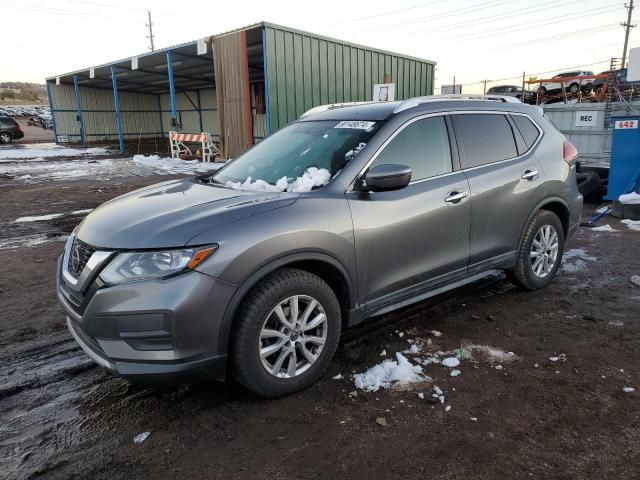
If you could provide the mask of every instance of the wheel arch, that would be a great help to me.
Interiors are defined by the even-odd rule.
[[[562,223],[564,236],[567,237],[570,225],[570,212],[569,207],[566,201],[560,197],[548,197],[533,208],[522,227],[518,245],[520,246],[527,227],[533,217],[538,211],[543,210],[551,211],[557,215]]]
[[[297,268],[317,275],[330,285],[338,298],[340,304],[343,326],[347,326],[350,321],[350,313],[357,303],[355,295],[354,284],[346,267],[340,261],[329,255],[315,252],[291,254],[274,260],[255,271],[243,281],[227,305],[220,328],[218,343],[218,353],[222,355],[228,353],[235,316],[239,307],[246,296],[260,281],[270,274],[282,268]]]

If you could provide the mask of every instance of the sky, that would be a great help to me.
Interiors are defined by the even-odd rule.
[[[464,93],[482,93],[486,78],[487,86],[512,83],[520,85],[524,71],[527,77],[549,78],[555,73],[580,67],[597,73],[608,69],[610,58],[622,55],[624,31],[620,24],[627,19],[623,0],[394,0],[341,1],[325,0],[320,2],[261,0],[208,1],[190,0],[21,0],[0,0],[1,49],[6,53],[0,67],[0,81],[25,81],[42,83],[44,78],[128,57],[148,51],[147,10],[151,10],[156,48],[161,48],[237,28],[264,20],[348,41],[436,61],[436,94],[441,84],[462,83]],[[630,47],[640,46],[640,33],[637,28],[631,32]]]

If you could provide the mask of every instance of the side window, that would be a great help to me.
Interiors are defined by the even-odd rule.
[[[412,181],[419,180],[451,172],[452,168],[452,161],[448,135],[444,117],[438,116],[415,121],[406,127],[397,134],[372,163],[371,167],[384,164],[398,164],[410,166],[413,172]]]
[[[465,154],[461,160],[463,168],[470,168],[518,156],[516,145],[512,129],[505,115],[499,114],[459,114],[451,116],[456,130],[456,136],[460,136],[461,143]]]
[[[528,150],[534,144],[540,134],[538,129],[528,117],[520,115],[511,115],[512,119],[523,138]]]

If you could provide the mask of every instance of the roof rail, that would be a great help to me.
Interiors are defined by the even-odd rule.
[[[314,114],[338,108],[353,106],[369,104],[374,102],[368,101],[370,102],[349,102],[329,104],[317,106],[310,109],[303,113],[299,118],[302,118]]]
[[[405,110],[412,108],[424,103],[441,101],[446,100],[461,100],[484,101],[498,101],[508,103],[521,103],[521,101],[514,97],[503,95],[456,94],[452,95],[437,95],[416,97],[405,100],[395,108],[394,113],[398,113]]]

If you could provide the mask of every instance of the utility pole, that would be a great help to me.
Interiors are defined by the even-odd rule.
[[[154,45],[154,43],[153,24],[151,20],[151,13],[152,12],[148,11],[148,24],[145,25],[149,28],[149,34],[146,38],[150,39],[150,50],[153,51],[155,50]]]
[[[622,57],[621,68],[625,68],[627,52],[628,44],[629,37],[631,29],[637,25],[631,23],[632,17],[632,13],[634,8],[633,1],[635,0],[629,0],[629,4],[625,4],[625,8],[627,9],[628,13],[627,21],[621,24],[625,29],[625,37]]]
[[[484,79],[486,80],[482,80],[483,84],[483,94],[486,94],[487,88],[487,82],[490,80]]]

